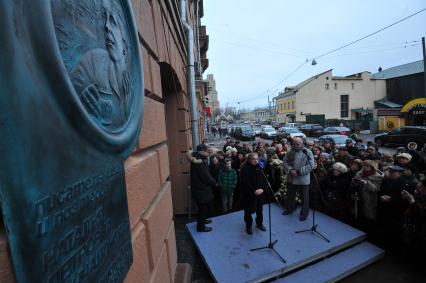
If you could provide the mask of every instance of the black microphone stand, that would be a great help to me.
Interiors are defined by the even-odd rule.
[[[250,249],[250,251],[254,251],[266,249],[270,249],[285,263],[286,263],[285,259],[275,250],[274,246],[277,242],[279,240],[272,241],[272,230],[271,211],[271,201],[269,200],[268,204],[269,218],[269,244],[266,246],[261,247],[257,248]],[[263,168],[261,171],[264,178],[267,184],[267,187],[269,191],[274,197],[275,198],[273,190],[265,174]]]
[[[312,226],[310,229],[306,229],[294,232],[297,233],[312,232],[317,234],[322,238],[329,243],[331,241],[318,231],[318,224],[316,224],[315,217],[315,213],[316,211],[314,203],[316,202],[313,202],[312,209]],[[312,173],[315,183],[314,196],[316,196],[318,192],[316,191],[319,190],[319,183],[318,181],[315,173]],[[310,156],[307,153],[305,149],[304,148],[303,152],[307,157],[309,161],[311,160]]]

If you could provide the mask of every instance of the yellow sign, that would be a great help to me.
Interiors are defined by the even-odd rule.
[[[405,104],[401,110],[401,113],[408,112],[412,110],[412,109],[417,107],[426,108],[426,98],[417,98],[415,99],[414,99]]]

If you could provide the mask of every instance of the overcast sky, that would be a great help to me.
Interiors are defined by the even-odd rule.
[[[308,62],[292,75],[284,79],[305,61],[355,40],[395,22],[426,7],[426,0],[359,0],[355,1],[337,0],[310,1],[304,0],[204,0],[204,16],[202,20],[210,37],[208,54],[209,66],[205,74],[212,73],[215,77],[221,106],[235,106],[241,108],[251,108],[267,105],[267,92],[273,97],[286,86],[292,86],[314,75],[333,68],[333,75],[344,76],[363,71],[375,73],[381,65],[382,69],[422,59],[421,37],[426,35],[426,11],[345,49],[318,59],[315,67]]]

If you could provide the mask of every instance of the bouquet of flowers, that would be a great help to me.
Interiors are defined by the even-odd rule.
[[[285,202],[287,198],[287,190],[288,188],[287,175],[283,175],[281,178],[281,183],[280,187],[276,193],[274,194],[276,199],[280,202],[281,205],[285,205]],[[302,199],[299,193],[300,192],[296,192],[296,197],[295,195],[296,203],[297,204],[302,204]]]

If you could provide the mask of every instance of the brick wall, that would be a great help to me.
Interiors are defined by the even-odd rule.
[[[185,51],[184,33],[181,27],[176,2],[171,0],[132,0],[137,23],[143,57],[145,88],[145,109],[142,130],[138,145],[135,151],[125,164],[130,218],[132,229],[132,235],[134,262],[125,282],[174,282],[177,263],[177,257],[174,225],[173,221],[172,186],[169,180],[169,151],[166,125],[165,100],[166,94],[162,92],[160,63],[165,63],[171,67],[176,76],[178,84],[182,87],[180,100],[187,109],[186,96]],[[184,111],[183,121],[175,121],[177,136],[181,136],[179,129],[187,126],[185,122],[189,120],[189,113]],[[187,139],[191,136],[189,131],[184,133],[185,137],[180,139]],[[178,147],[179,151],[184,151],[188,148],[183,149]],[[172,159],[175,155],[179,153],[172,153]]]
[[[140,95],[145,95],[144,119],[141,134],[136,148],[125,164],[127,191],[131,228],[134,262],[125,281],[129,283],[138,282],[174,282],[177,265],[177,257],[174,224],[173,219],[172,186],[169,180],[169,157],[178,159],[177,152],[169,153],[166,125],[166,116],[162,88],[160,63],[169,65],[173,70],[181,87],[180,93],[183,109],[178,110],[184,113],[181,120],[176,122],[176,130],[180,140],[186,140],[184,148],[178,147],[180,156],[188,149],[191,134],[188,130],[180,132],[180,128],[190,129],[190,121],[186,91],[187,87],[185,71],[185,52],[184,33],[180,23],[176,0],[131,0],[133,7],[139,34],[141,53],[143,57],[145,92]],[[0,228],[0,282],[13,282],[14,278],[9,255],[7,249],[7,242],[4,232]],[[187,175],[185,181],[176,180],[183,187],[187,187]],[[193,14],[194,8],[188,8],[188,12]],[[186,169],[176,169],[180,173]],[[190,14],[190,18],[195,18]]]

